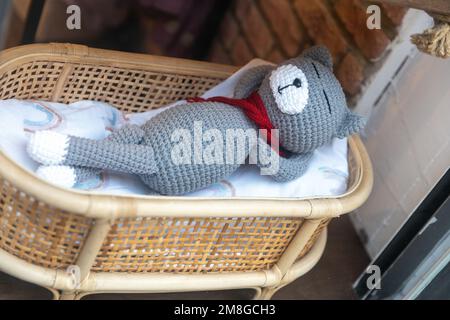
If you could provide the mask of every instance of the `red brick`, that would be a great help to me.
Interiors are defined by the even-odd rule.
[[[221,38],[225,48],[230,49],[233,45],[233,44],[239,33],[240,32],[239,27],[235,19],[230,12],[225,16],[225,17],[222,23],[221,28],[219,32],[219,37]]]
[[[344,90],[348,95],[352,96],[356,95],[360,91],[362,83],[364,79],[364,69],[363,65],[352,53],[348,53],[343,59],[338,67],[336,71],[336,75],[340,82]]]
[[[249,43],[258,57],[263,58],[268,54],[274,43],[272,35],[261,13],[257,7],[253,2],[249,8],[248,13],[244,18],[240,20],[241,25],[244,31],[244,33]]]
[[[405,15],[407,11],[407,8],[402,7],[388,4],[383,4],[383,8],[386,15],[391,21],[395,26],[399,26],[402,22]]]
[[[231,54],[232,60],[235,65],[243,65],[250,61],[253,57],[253,55],[249,47],[245,41],[243,37],[239,36],[236,40],[233,48]]]
[[[272,28],[276,34],[279,42],[288,56],[292,57],[298,54],[300,46],[304,41],[304,35],[298,21],[288,0],[260,0],[259,3],[262,10],[269,21]]]
[[[389,38],[386,35],[382,29],[374,29],[372,30],[367,28],[367,22],[368,16],[366,12],[366,7],[363,6],[359,0],[337,0],[335,5],[336,11],[349,33],[351,33],[355,42],[367,59],[375,59],[380,57],[390,42]]]
[[[330,51],[335,59],[336,61],[347,52],[347,44],[345,39],[341,32],[339,27],[331,14],[328,10],[326,5],[320,0],[294,0],[294,8],[305,26],[310,37],[317,44],[325,45]]]
[[[214,62],[224,64],[232,64],[231,59],[221,43],[216,39],[214,42],[210,51],[209,58],[208,60]]]
[[[271,61],[269,62],[277,63],[277,64],[282,62],[288,59],[287,58],[287,57],[283,55],[283,54],[280,50],[275,48],[267,57],[266,60]]]

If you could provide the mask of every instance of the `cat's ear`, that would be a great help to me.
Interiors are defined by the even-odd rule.
[[[244,72],[244,73],[240,78],[235,88],[234,95],[235,98],[240,99],[248,97],[252,92],[258,89],[264,79],[275,67],[271,65],[262,65],[251,68]]]
[[[358,132],[365,126],[366,122],[365,118],[350,111],[348,111],[340,127],[337,132],[336,137],[339,138],[344,138]]]
[[[303,52],[301,56],[309,58],[320,63],[331,70],[333,69],[333,59],[330,52],[329,51],[326,47],[322,46],[314,46],[312,47],[307,49]]]

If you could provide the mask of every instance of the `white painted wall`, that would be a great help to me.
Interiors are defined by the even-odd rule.
[[[444,60],[417,53],[409,61],[399,76],[393,80],[391,85],[377,105],[371,108],[369,121],[363,138],[373,163],[375,176],[374,189],[367,203],[351,216],[355,227],[367,236],[366,249],[372,258],[379,253],[426,195],[450,166],[450,59]]]

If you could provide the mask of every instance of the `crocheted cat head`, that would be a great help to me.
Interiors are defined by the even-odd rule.
[[[242,98],[249,95],[252,91],[257,90],[263,101],[273,126],[279,130],[280,145],[287,150],[296,153],[309,152],[327,143],[334,137],[343,138],[357,132],[364,126],[365,122],[363,118],[351,112],[347,107],[345,95],[339,82],[333,73],[332,64],[332,57],[325,47],[317,46],[309,49],[298,57],[287,61],[277,66],[260,66],[249,71],[240,81],[235,91],[235,97]]]

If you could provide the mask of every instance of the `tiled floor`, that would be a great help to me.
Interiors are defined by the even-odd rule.
[[[327,247],[323,257],[315,268],[303,277],[282,289],[275,295],[274,299],[356,299],[351,287],[353,282],[369,263],[369,259],[364,250],[348,218],[348,216],[333,220],[329,228]],[[146,294],[132,295],[128,294],[100,295],[88,297],[87,299],[211,299],[250,299],[254,292],[250,290],[235,290],[231,291],[172,294]],[[0,300],[5,299],[50,299],[51,295],[46,290],[18,280],[0,273]]]

